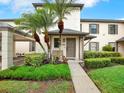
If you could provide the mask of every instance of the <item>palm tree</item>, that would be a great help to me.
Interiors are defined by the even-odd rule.
[[[22,14],[21,18],[15,20],[15,24],[19,26],[16,27],[16,29],[22,30],[26,30],[27,33],[30,33],[31,32],[36,42],[38,42],[41,47],[45,53],[47,53],[40,40],[40,38],[38,34],[37,35],[38,28],[39,30],[38,22],[36,22],[36,19],[38,18],[34,18],[32,13],[26,13]]]
[[[44,0],[46,4],[45,5],[46,7],[51,8],[52,8],[55,13],[57,17],[58,23],[59,32],[60,36],[60,43],[59,47],[60,45],[59,49],[61,52],[61,36],[64,29],[64,21],[63,20],[67,18],[64,16],[69,15],[70,15],[72,10],[73,10],[75,9],[70,7],[71,5],[75,0],[53,0],[56,2],[51,2],[48,0]]]
[[[55,13],[50,9],[48,9],[45,7],[39,10],[37,10],[36,18],[37,17],[39,17],[39,22],[40,20],[39,26],[43,25],[42,26],[42,28],[41,28],[43,32],[44,36],[44,40],[47,45],[48,49],[48,53],[50,56],[50,50],[49,37],[48,33],[49,27],[54,26],[56,24],[55,17],[56,19]]]
[[[44,40],[47,45],[48,49],[48,53],[50,56],[50,46],[49,41],[48,28],[56,23],[55,20],[55,14],[53,14],[53,13],[50,9],[44,8],[42,9],[35,10],[37,11],[33,14],[31,13],[27,14],[23,14],[23,17],[20,19],[16,20],[16,24],[19,24],[19,28],[27,30],[32,31],[33,34],[36,41],[37,42],[39,43],[45,52],[46,54],[47,52],[46,53],[45,49],[40,41],[38,34],[35,32],[39,31],[38,32],[42,30],[44,32],[42,32],[44,35]]]

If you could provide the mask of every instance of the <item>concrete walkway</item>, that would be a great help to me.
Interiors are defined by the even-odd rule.
[[[75,91],[77,93],[101,93],[96,86],[88,76],[84,70],[82,68],[79,63],[74,61],[75,60],[70,60],[68,61],[69,67],[71,71],[72,80],[74,85]]]

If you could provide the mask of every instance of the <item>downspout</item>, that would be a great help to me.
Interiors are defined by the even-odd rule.
[[[118,42],[116,42],[116,52],[118,52]]]
[[[79,39],[79,60],[81,58],[80,53],[80,36]]]
[[[84,43],[85,37],[83,37],[82,40],[82,59],[84,62]]]

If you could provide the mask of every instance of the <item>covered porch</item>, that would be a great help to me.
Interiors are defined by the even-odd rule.
[[[117,52],[121,53],[121,54],[124,58],[124,37],[120,38],[120,39],[116,41],[117,47]]]
[[[83,32],[70,29],[64,29],[63,34],[62,32],[61,45],[61,56],[63,56],[67,58],[68,59],[79,60],[83,60],[84,46],[85,45],[84,42],[86,40],[92,39],[96,37],[89,35],[89,33],[87,33]],[[52,30],[54,31],[49,31],[51,47],[51,54],[55,57],[57,56],[58,58],[59,54],[59,31],[57,30]]]
[[[1,68],[2,70],[6,69],[14,65],[12,64],[17,61],[15,58],[16,57],[15,46],[15,42],[18,41],[33,41],[35,40],[31,37],[32,36],[21,31],[15,30],[14,27],[11,26],[11,25],[3,23],[0,23],[0,38],[1,48],[0,46],[1,52],[0,54],[1,58],[1,62],[0,60]]]

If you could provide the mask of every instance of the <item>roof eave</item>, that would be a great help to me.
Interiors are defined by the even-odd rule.
[[[97,22],[110,23],[124,23],[124,20],[119,20],[107,19],[82,19],[79,21],[84,22]]]
[[[6,21],[4,22],[9,21],[15,21],[17,19],[0,19],[0,21]]]
[[[35,8],[36,10],[36,7],[41,6],[41,7],[46,3],[32,3],[32,4]],[[73,6],[71,7],[80,7],[82,9],[84,6],[84,4],[80,4],[76,3],[77,4],[73,4],[69,7]]]

